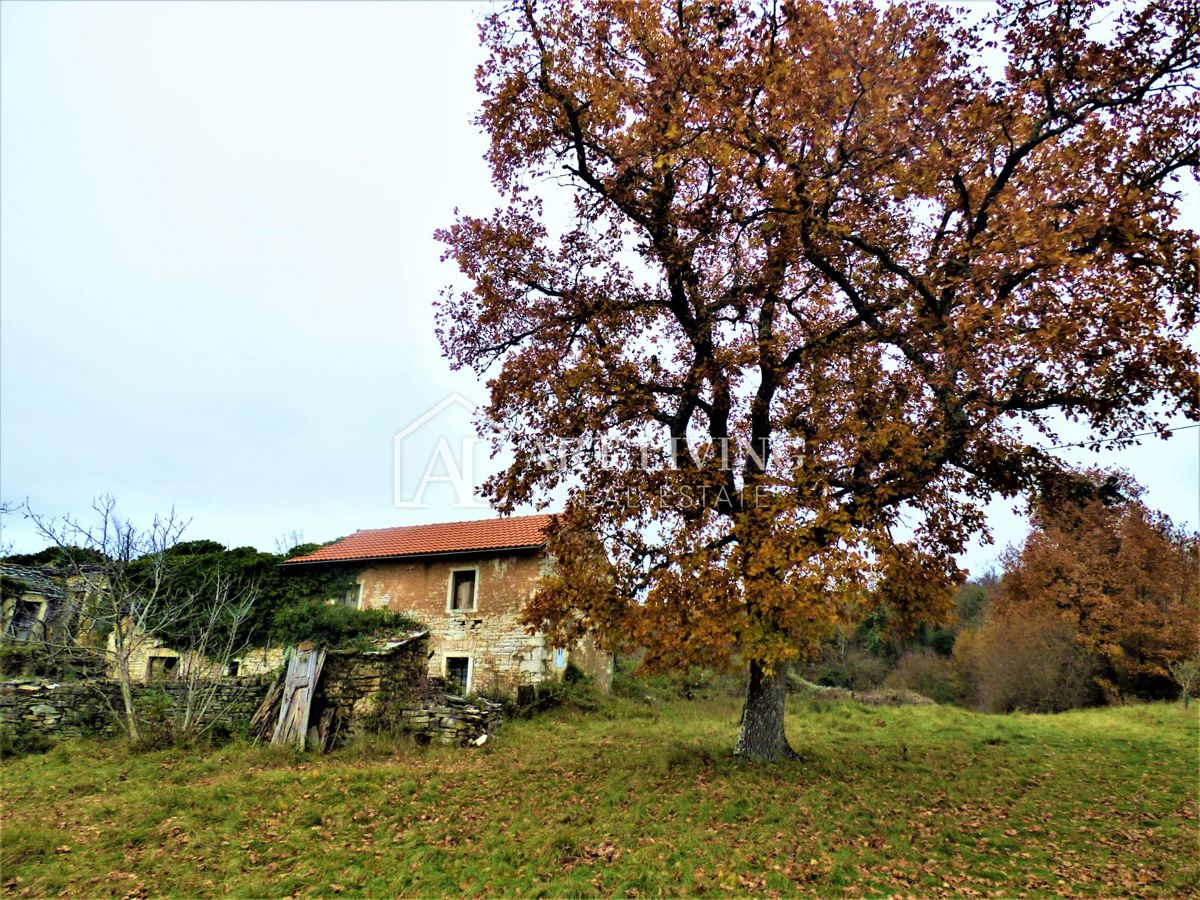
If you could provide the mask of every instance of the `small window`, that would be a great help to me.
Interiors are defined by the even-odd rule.
[[[360,608],[360,600],[362,589],[361,584],[355,584],[347,589],[342,599],[342,605],[355,609]]]
[[[454,611],[469,611],[475,609],[475,596],[476,574],[474,570],[456,571],[452,573],[450,609]]]
[[[469,657],[463,656],[446,656],[445,661],[445,673],[446,681],[452,686],[456,686],[464,695],[469,691],[470,662]]]
[[[235,660],[229,663],[227,669],[227,676],[232,677],[238,677],[240,672],[240,665],[239,661]]]
[[[39,601],[17,600],[10,626],[11,635],[17,640],[22,641],[32,640],[41,634],[42,626],[43,603]]]

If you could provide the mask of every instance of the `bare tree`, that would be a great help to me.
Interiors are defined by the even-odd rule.
[[[142,528],[116,514],[116,500],[108,494],[93,502],[95,521],[90,525],[66,515],[61,521],[35,513],[26,502],[25,515],[44,538],[60,548],[75,588],[69,595],[77,605],[72,633],[53,638],[55,649],[88,664],[83,673],[122,724],[130,740],[137,743],[142,737],[134,701],[132,661],[159,644],[156,632],[177,622],[186,611],[181,605],[168,602],[165,581],[169,550],[177,543],[187,524],[172,511],[164,517],[156,516],[148,527]],[[98,673],[106,670],[119,685],[120,703],[115,703]]]
[[[11,501],[4,501],[0,500],[0,559],[9,556],[12,552],[13,546],[11,542],[4,540],[4,521],[5,517],[10,516],[22,510],[24,506]]]
[[[305,543],[303,530],[297,529],[293,529],[276,538],[275,543],[275,550],[278,556],[285,556],[302,544]]]
[[[177,712],[179,735],[183,740],[192,740],[209,732],[219,719],[220,706],[228,702],[228,693],[223,694],[220,676],[228,674],[229,666],[249,647],[244,628],[258,595],[257,585],[240,583],[218,570],[205,580],[198,591],[190,592],[185,604],[194,611],[185,639],[177,649],[185,654],[180,678],[185,685],[182,707]]]

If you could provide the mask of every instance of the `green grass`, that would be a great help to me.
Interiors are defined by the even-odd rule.
[[[827,896],[1182,896],[1197,894],[1197,706],[1155,705],[1082,711],[1053,716],[985,716],[947,707],[871,708],[792,701],[788,732],[802,759],[774,767],[742,763],[730,755],[738,715],[735,701],[709,700],[647,707],[618,702],[604,715],[559,714],[509,724],[481,750],[426,749],[383,739],[320,758],[237,744],[209,752],[176,750],[133,755],[116,744],[78,743],[0,765],[3,798],[0,876],[8,893],[69,896],[506,895],[769,893]]]

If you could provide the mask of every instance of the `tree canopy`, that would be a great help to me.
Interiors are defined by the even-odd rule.
[[[1109,694],[1162,698],[1173,696],[1175,689],[1168,667],[1196,655],[1200,642],[1200,536],[1175,526],[1167,516],[1147,508],[1141,499],[1142,488],[1126,474],[1093,471],[1073,490],[1040,497],[1034,505],[1033,529],[1021,546],[1010,551],[993,605],[998,616],[1029,617],[1048,614],[1067,624],[1083,646],[1103,663],[1102,683]]]
[[[482,425],[513,462],[485,487],[502,512],[568,492],[553,545],[560,569],[529,609],[531,621],[562,636],[583,626],[648,649],[649,665],[749,659],[752,680],[739,750],[762,759],[784,756],[781,671],[860,607],[865,586],[904,624],[948,615],[961,573],[954,558],[981,529],[986,498],[1035,491],[1063,467],[1053,451],[1062,421],[1086,422],[1096,436],[1122,443],[1182,413],[1200,417],[1200,366],[1186,339],[1197,318],[1197,236],[1178,225],[1179,173],[1198,164],[1200,7],[1188,0],[1159,0],[1117,9],[1097,0],[1004,0],[974,22],[939,4],[517,0],[483,21],[479,124],[491,140],[486,159],[505,204],[489,215],[462,214],[438,235],[469,285],[444,295],[438,332],[449,360],[491,379]],[[557,182],[571,206],[564,225],[542,196]],[[606,574],[576,532],[597,535],[613,568]]]
[[[177,648],[186,646],[197,623],[205,620],[213,586],[217,579],[224,579],[233,591],[253,597],[248,614],[239,624],[238,644],[263,647],[296,640],[301,633],[296,624],[296,609],[309,611],[331,599],[340,599],[354,582],[353,573],[343,568],[302,571],[285,571],[280,564],[284,559],[315,549],[320,545],[302,545],[284,554],[265,552],[252,547],[228,548],[212,540],[194,540],[176,544],[164,553],[161,576],[166,603],[175,613],[169,620],[155,626],[156,635],[166,643]],[[150,565],[150,560],[135,560],[131,566],[135,577]]]

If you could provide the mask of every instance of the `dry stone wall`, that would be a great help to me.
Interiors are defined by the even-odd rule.
[[[309,718],[310,723],[319,723],[326,717],[331,747],[355,734],[394,730],[410,731],[420,740],[448,743],[469,743],[501,724],[500,706],[478,698],[463,698],[450,693],[442,679],[427,678],[428,635],[422,636],[383,650],[358,651],[334,650],[327,654]]]
[[[462,697],[449,692],[441,679],[429,679],[428,686],[417,703],[399,710],[399,726],[420,738],[441,743],[460,744],[476,743],[502,725],[502,708],[500,704],[478,697]]]
[[[422,741],[463,744],[474,742],[501,725],[501,705],[479,698],[458,696],[440,679],[427,677],[428,643],[425,636],[381,651],[329,651],[310,712],[310,725],[327,716],[331,747],[356,734],[393,730],[409,731]],[[63,682],[27,678],[0,682],[0,728],[13,735],[45,737],[51,740],[119,734],[122,729],[112,710],[121,706],[119,686],[113,681]],[[232,733],[246,726],[263,702],[274,680],[274,676],[219,679],[208,722],[225,724]],[[166,696],[169,707],[181,707],[186,700],[187,685],[179,680],[134,685],[135,703]]]
[[[0,728],[19,734],[35,734],[56,740],[78,737],[114,735],[122,730],[112,711],[121,705],[119,687],[115,682],[61,682],[21,679],[0,682]],[[211,723],[222,723],[234,731],[250,718],[261,703],[270,684],[271,678],[251,677],[220,679],[206,720]],[[185,702],[187,686],[184,682],[170,681],[145,685],[134,685],[135,703],[165,695],[171,707],[180,707]]]

